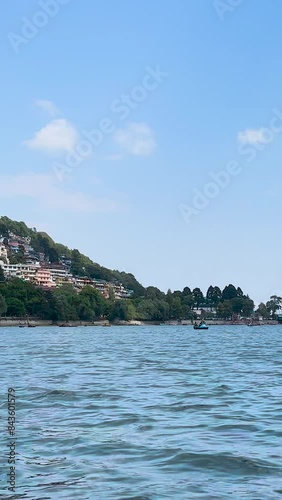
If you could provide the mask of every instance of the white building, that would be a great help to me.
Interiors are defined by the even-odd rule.
[[[0,264],[3,269],[5,277],[10,278],[16,278],[23,279],[26,281],[31,281],[31,282],[35,280],[36,273],[39,267],[39,266],[23,264],[4,264],[0,262]]]

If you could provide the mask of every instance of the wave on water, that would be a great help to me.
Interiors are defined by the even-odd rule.
[[[5,485],[0,499],[50,500],[95,499],[103,500],[222,499],[233,497],[237,499],[272,500],[281,498],[282,491],[281,416],[281,396],[282,374],[280,370],[282,346],[281,327],[267,327],[256,330],[236,326],[228,328],[228,337],[223,327],[211,327],[201,339],[191,328],[152,327],[110,328],[105,337],[103,328],[76,328],[70,333],[65,329],[52,327],[52,335],[38,327],[31,335],[23,331],[20,336],[12,335],[10,328],[1,328],[1,387],[13,387],[16,393],[17,493],[9,495],[6,482],[7,464],[0,473]],[[6,400],[0,403],[2,413],[6,411]]]

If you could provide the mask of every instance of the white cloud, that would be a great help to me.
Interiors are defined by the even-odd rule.
[[[59,111],[55,104],[52,101],[48,100],[36,100],[35,103],[35,105],[47,112],[50,116],[55,116],[59,114]]]
[[[247,129],[238,133],[238,142],[244,144],[265,144],[269,142],[269,138],[265,135],[265,129],[261,128],[259,129]]]
[[[63,210],[68,212],[81,213],[109,212],[116,210],[116,204],[109,200],[102,198],[95,198],[80,192],[73,192],[64,190],[57,182],[54,176],[43,174],[39,174],[31,172],[27,172],[19,175],[0,175],[1,195],[1,199],[9,199],[21,197],[26,197],[36,202],[38,206],[44,209]]]
[[[154,133],[150,127],[145,123],[131,123],[127,128],[123,129],[119,129],[115,132],[114,137],[114,141],[123,149],[128,153],[137,156],[147,156],[151,155],[154,151],[156,147],[156,143]]]
[[[35,134],[33,138],[23,142],[27,147],[31,149],[36,149],[46,151],[68,151],[74,148],[78,140],[79,136],[77,131],[72,124],[65,119],[55,119],[48,124],[37,132]]]

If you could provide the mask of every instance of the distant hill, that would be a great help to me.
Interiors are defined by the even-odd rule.
[[[143,296],[146,292],[145,288],[137,281],[133,274],[122,272],[115,270],[111,270],[94,262],[88,257],[80,253],[78,249],[70,249],[66,246],[60,243],[56,243],[46,232],[37,231],[36,228],[30,228],[22,221],[14,221],[5,216],[0,216],[0,234],[3,237],[8,237],[10,233],[14,233],[17,237],[30,238],[30,245],[34,248],[35,252],[39,252],[44,253],[46,258],[53,263],[58,262],[63,256],[71,261],[71,272],[76,276],[84,276],[103,280],[111,282],[118,281],[122,283],[125,287],[134,291],[135,296]]]

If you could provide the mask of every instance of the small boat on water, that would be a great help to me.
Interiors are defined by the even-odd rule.
[[[198,326],[195,322],[194,327],[194,329],[197,330],[207,330],[210,328],[203,322],[201,322]]]
[[[58,326],[60,327],[77,327],[77,325],[70,323],[66,322],[68,323],[64,323],[60,325]]]
[[[33,321],[33,323],[30,322],[28,318],[27,319],[24,323],[19,323],[18,327],[19,326],[21,328],[25,327],[32,328],[36,327],[36,325]]]

